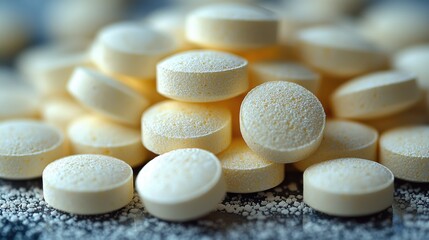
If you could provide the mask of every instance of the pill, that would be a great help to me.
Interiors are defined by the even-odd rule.
[[[246,50],[264,47],[276,44],[277,40],[277,34],[278,20],[274,13],[266,9],[248,4],[234,3],[218,3],[200,7],[189,13],[186,24],[186,35],[189,41],[201,46],[211,48],[229,50]]]
[[[170,53],[176,50],[177,46],[174,40],[165,34],[149,27],[130,22],[124,22],[111,25],[102,29],[98,35],[94,46],[95,48],[91,53],[92,58],[98,67],[104,71],[115,74],[120,74],[145,79],[150,79],[155,77],[156,67],[157,62]]]
[[[35,72],[32,78],[32,82],[35,86],[38,91],[45,96],[63,96],[68,95],[67,90],[67,84],[75,68],[81,66],[89,66],[90,62],[89,58],[86,52],[75,52],[71,53],[60,53],[44,58],[40,58],[37,63],[33,66]]]
[[[87,114],[88,112],[80,105],[76,102],[71,99],[65,98],[54,98],[48,100],[44,102],[41,111],[42,119],[46,122],[55,126],[60,129],[65,131],[69,124],[74,120],[79,117]]]
[[[373,44],[362,37],[355,32],[342,27],[322,26],[320,27],[314,27],[305,29],[299,32],[297,36],[298,41],[299,53],[304,62],[327,74],[343,78],[349,78],[382,68],[386,63],[386,58],[384,53]]]
[[[136,78],[126,76],[122,75],[115,75],[114,77],[118,80],[137,91],[139,93],[147,98],[151,104],[166,100],[167,98],[161,95],[157,92],[156,85],[156,81],[155,79],[151,80],[143,80]]]
[[[41,122],[33,120],[10,120],[0,122],[0,177],[7,179],[29,179],[42,176],[43,169],[50,163],[55,160],[65,156],[67,154],[65,144],[64,134],[59,129]]]
[[[250,68],[251,76],[250,78],[252,86],[256,86],[269,81],[283,81],[292,82],[298,84],[302,86],[316,95],[320,82],[320,75],[307,67],[298,63],[283,61],[261,61],[250,64]]]
[[[233,137],[241,137],[240,126],[239,120],[240,116],[239,111],[240,113],[240,110],[241,104],[246,94],[242,94],[238,96],[231,99],[226,100],[218,102],[215,103],[215,104],[225,108],[229,109],[231,113],[232,129],[232,133]]]
[[[40,101],[39,97],[35,94],[27,91],[22,91],[17,89],[13,90],[5,91],[2,88],[0,91],[0,121],[8,119],[27,118],[38,118],[40,111]]]
[[[240,111],[240,130],[245,141],[251,149],[264,158],[271,161],[279,163],[289,163],[299,161],[311,155],[319,146],[321,142],[325,125],[325,113],[321,104],[317,98],[309,91],[302,87],[294,83],[279,81],[265,83],[256,87],[247,94],[242,103]]]
[[[231,144],[231,114],[229,110],[219,106],[171,101],[163,101],[152,106],[143,113],[142,120],[142,137],[144,146],[149,150],[157,154],[162,154],[180,148],[201,148],[216,154],[226,149]]]
[[[110,212],[121,208],[127,205],[132,199],[134,190],[133,187],[133,172],[130,166],[121,160],[108,156],[88,154],[83,155],[74,155],[57,160],[48,165],[43,172],[43,197],[48,205],[58,210],[70,213],[84,215],[100,214]]]
[[[405,110],[410,107],[418,101],[420,97],[420,93],[415,76],[406,72],[396,71],[383,71],[362,76],[345,83],[336,90],[331,97],[331,102],[334,115],[341,118],[360,119],[373,119],[391,115]]]
[[[169,57],[161,62],[157,65],[157,89],[159,93],[169,98],[182,101],[195,102],[210,102],[228,99],[239,95],[247,90],[248,86],[247,61],[240,57],[224,52],[208,50],[194,50],[180,53]]]
[[[103,116],[114,121],[132,126],[138,126],[139,124],[141,115],[145,109],[149,105],[149,101],[144,97],[134,90],[121,83],[117,80],[109,77],[94,70],[87,68],[79,67],[74,72],[68,84],[68,90],[71,95],[86,107]]]
[[[114,157],[124,161],[132,167],[140,166],[148,158],[148,151],[142,146],[141,134],[139,130],[111,122],[96,116],[86,115],[77,119],[70,124],[67,131],[71,143],[72,153],[75,154],[100,154]]]
[[[408,125],[410,126],[401,127],[392,129],[383,133],[380,138],[380,151],[379,153],[380,163],[389,168],[397,178],[415,182],[429,182],[429,125]]]
[[[378,132],[373,128],[363,124],[356,122],[344,120],[331,119],[327,121],[321,145],[311,156],[301,161],[294,163],[294,166],[301,171],[303,171],[312,165],[329,160],[340,158],[346,158],[350,157],[355,158],[359,158],[376,161],[377,157]]]
[[[140,196],[147,211],[151,214],[161,219],[173,221],[186,221],[195,219],[205,215],[215,210],[224,197],[226,192],[226,185],[222,173],[222,168],[218,159],[215,155],[205,150],[193,148],[175,150],[156,157],[143,167],[136,179],[136,189]]]
[[[416,75],[419,86],[429,92],[429,70],[427,64],[429,61],[429,44],[425,45],[421,45],[408,48],[401,51],[395,55],[393,62],[394,67],[399,70],[406,71],[412,73]]]
[[[353,217],[374,214],[390,207],[393,203],[394,183],[394,176],[390,170],[377,162],[356,158],[342,158],[320,163],[312,166],[305,170],[303,178],[303,187],[304,191],[303,195],[305,203],[316,210],[331,215],[345,217]]]
[[[284,179],[285,173],[284,164],[274,163],[264,159],[251,150],[246,144],[242,138],[235,138],[232,142],[228,149],[219,154],[218,157],[221,163],[223,175],[224,175],[227,187],[227,192],[236,193],[250,193],[264,191],[279,185]]]
[[[380,4],[375,4],[368,8],[362,13],[362,17],[358,23],[361,33],[368,39],[369,39],[385,50],[393,53],[404,48],[414,45],[424,43],[429,41],[429,18],[429,11],[425,1],[387,1]]]

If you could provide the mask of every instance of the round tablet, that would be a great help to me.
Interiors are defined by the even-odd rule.
[[[284,164],[273,163],[264,159],[252,151],[241,138],[235,138],[232,142],[228,149],[219,154],[218,157],[221,162],[223,174],[225,178],[227,186],[227,192],[238,193],[251,193],[263,191],[274,187],[280,184],[284,179],[285,173]]]
[[[406,180],[416,182],[429,182],[429,126],[425,125],[411,125],[409,126],[392,129],[382,134],[380,138],[380,163],[386,166],[394,173],[395,177]]]
[[[168,54],[174,51],[177,47],[175,42],[167,35],[149,27],[130,22],[124,22],[111,25],[103,29],[99,34],[96,41],[96,53],[92,54],[93,59],[97,66],[110,73],[126,75],[146,79],[155,77],[156,63]]]
[[[306,63],[330,75],[346,78],[366,73],[380,68],[384,66],[386,62],[385,54],[379,50],[371,43],[367,41],[359,35],[352,31],[347,30],[346,28],[334,27],[312,27],[299,32],[297,37],[299,45],[299,49],[301,57]]]
[[[159,93],[167,97],[177,100],[193,102],[211,102],[223,100],[237,96],[248,89],[247,61],[240,57],[224,52],[208,50],[195,50],[180,53],[169,57],[161,62],[157,66],[157,89]]]
[[[81,106],[74,101],[66,98],[53,98],[55,99],[50,99],[43,104],[41,112],[42,112],[42,119],[46,122],[51,124],[63,130],[66,130],[69,124],[75,119],[83,115],[87,114],[87,111]]]
[[[276,44],[277,40],[277,34],[278,20],[274,13],[270,11],[260,7],[247,4],[233,3],[220,3],[218,4],[213,4],[201,7],[191,12],[188,16],[186,26],[186,35],[188,40],[204,47],[231,50],[245,50],[258,48]]]
[[[269,81],[283,81],[292,82],[300,85],[315,94],[319,88],[320,82],[320,78],[319,74],[308,68],[300,64],[291,62],[283,61],[262,61],[260,62],[256,62],[250,65],[251,77],[251,85],[256,86]]]
[[[393,63],[394,67],[399,70],[406,71],[411,73],[416,74],[418,83],[421,87],[427,91],[429,91],[429,68],[426,66],[429,61],[429,44],[425,44],[427,45],[423,45],[411,47],[404,50],[395,55]]]
[[[121,160],[109,156],[86,154],[88,155],[75,155],[63,158],[53,162],[47,166],[43,172],[43,196],[48,205],[54,208],[65,212],[84,215],[99,214],[110,212],[121,208],[127,205],[132,199],[134,191],[133,186],[133,172],[130,166]]]
[[[228,109],[229,109],[231,113],[232,129],[232,133],[233,137],[241,137],[240,126],[239,120],[240,116],[240,110],[241,104],[246,94],[241,95],[234,98],[219,102],[215,104]]]
[[[40,177],[44,168],[53,161],[66,155],[65,141],[64,136],[60,130],[41,122],[29,120],[13,120],[1,122],[0,126],[0,177],[8,179],[28,179]]]
[[[282,81],[275,81],[262,84],[255,88],[247,94],[241,105],[240,114],[240,129],[243,137],[249,147],[259,155],[268,160],[279,163],[289,163],[299,161],[311,155],[319,146],[321,142],[325,125],[325,113],[320,102],[311,92],[296,84]]]
[[[0,120],[24,118],[37,118],[39,115],[39,110],[40,105],[38,96],[29,92],[29,91],[13,89],[6,90],[0,89]]]
[[[207,150],[216,154],[226,149],[231,144],[231,114],[229,110],[225,108],[212,105],[189,103],[170,101],[164,101],[150,107],[142,116],[142,137],[144,146],[149,150],[157,154],[162,154],[180,148],[199,148]]]
[[[33,69],[35,71],[32,82],[39,91],[44,95],[52,96],[53,95],[67,95],[67,84],[73,72],[76,67],[89,65],[89,58],[86,52],[75,52],[71,53],[60,53],[47,57],[38,59],[38,62],[34,64]]]
[[[368,119],[377,118],[394,114],[402,111],[410,107],[418,101],[420,97],[420,92],[414,75],[399,71],[385,71],[371,74],[356,78],[342,85],[335,91],[331,97],[331,102],[333,110],[335,116],[342,118],[363,119]]]
[[[343,158],[320,163],[312,166],[305,171],[303,176],[304,202],[318,211],[331,215],[345,217],[353,217],[373,214],[386,209],[391,206],[393,202],[394,186],[394,176],[390,170],[377,162],[356,158]]]
[[[85,106],[94,111],[112,120],[133,126],[138,126],[141,115],[145,109],[149,105],[149,101],[137,92],[117,80],[90,69],[80,67],[75,70],[68,84],[68,92],[72,95]]]
[[[145,165],[139,173],[136,179],[136,189],[142,199],[147,211],[153,215],[164,220],[177,221],[186,221],[195,219],[205,215],[215,210],[217,206],[224,198],[226,191],[226,187],[222,173],[222,168],[219,161],[216,156],[209,152],[199,149],[191,148],[189,149],[180,149],[166,153],[155,158]]]
[[[359,158],[376,161],[377,157],[378,131],[373,128],[360,123],[343,120],[336,120],[332,119],[327,121],[321,145],[311,156],[301,161],[294,163],[294,166],[301,171],[303,171],[312,165],[332,159],[352,157],[355,158]]]
[[[166,100],[168,99],[157,92],[156,85],[156,81],[155,79],[149,80],[142,80],[137,78],[129,77],[122,75],[115,76],[115,78],[130,87],[135,90],[149,100],[150,104],[155,103]]]
[[[67,132],[71,143],[72,151],[75,154],[97,154],[108,155],[124,161],[132,167],[140,166],[148,158],[148,151],[142,146],[141,134],[139,130],[120,125],[100,118],[98,117],[89,115],[78,118],[69,125]]]

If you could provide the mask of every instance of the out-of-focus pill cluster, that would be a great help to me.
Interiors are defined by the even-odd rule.
[[[390,207],[393,201],[394,177],[415,182],[429,183],[429,5],[423,1],[312,0],[258,1],[173,1],[168,4],[140,3],[123,0],[61,0],[46,5],[41,22],[44,35],[32,30],[27,18],[15,9],[0,6],[0,60],[6,64],[0,68],[0,177],[7,179],[29,179],[43,177],[44,199],[52,207],[66,212],[87,215],[109,212],[123,207],[132,200],[134,188],[132,168],[143,167],[136,178],[135,187],[149,213],[164,220],[187,221],[206,215],[215,209],[227,193],[253,193],[276,187],[285,179],[285,168],[303,172],[304,202],[321,212],[337,216],[361,216],[375,213]],[[142,14],[133,8],[140,6]]]

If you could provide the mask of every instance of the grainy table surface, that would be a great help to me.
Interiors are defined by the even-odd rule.
[[[150,216],[145,210],[137,195],[129,205],[113,213],[88,217],[73,215],[57,211],[47,206],[43,199],[41,185],[41,180],[21,181],[12,181],[0,180],[0,239],[7,239],[402,239],[429,239],[429,185],[423,184],[411,183],[399,180],[395,180],[395,201],[393,207],[372,216],[357,218],[341,218],[331,217],[317,212],[306,206],[302,201],[302,174],[294,172],[287,172],[287,179],[278,187],[258,194],[228,194],[223,203],[219,205],[218,210],[199,220],[186,223],[174,223],[162,221]]]

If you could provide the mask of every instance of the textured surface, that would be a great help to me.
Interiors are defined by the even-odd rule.
[[[183,224],[173,223],[159,220],[148,215],[137,195],[129,205],[113,213],[88,217],[78,216],[57,211],[47,206],[43,199],[40,180],[24,181],[10,181],[0,180],[0,238],[39,239],[107,239],[178,239],[213,239],[226,238],[235,240],[246,239],[329,239],[335,238],[360,240],[365,239],[389,239],[398,240],[411,239],[415,240],[426,239],[429,234],[429,187],[424,184],[411,183],[399,180],[395,182],[396,189],[393,207],[377,214],[366,217],[354,218],[345,218],[331,217],[314,211],[302,202],[302,174],[288,172],[286,180],[279,187],[262,193],[248,194],[228,194],[227,198],[218,207],[218,211],[211,214],[197,221]]]

